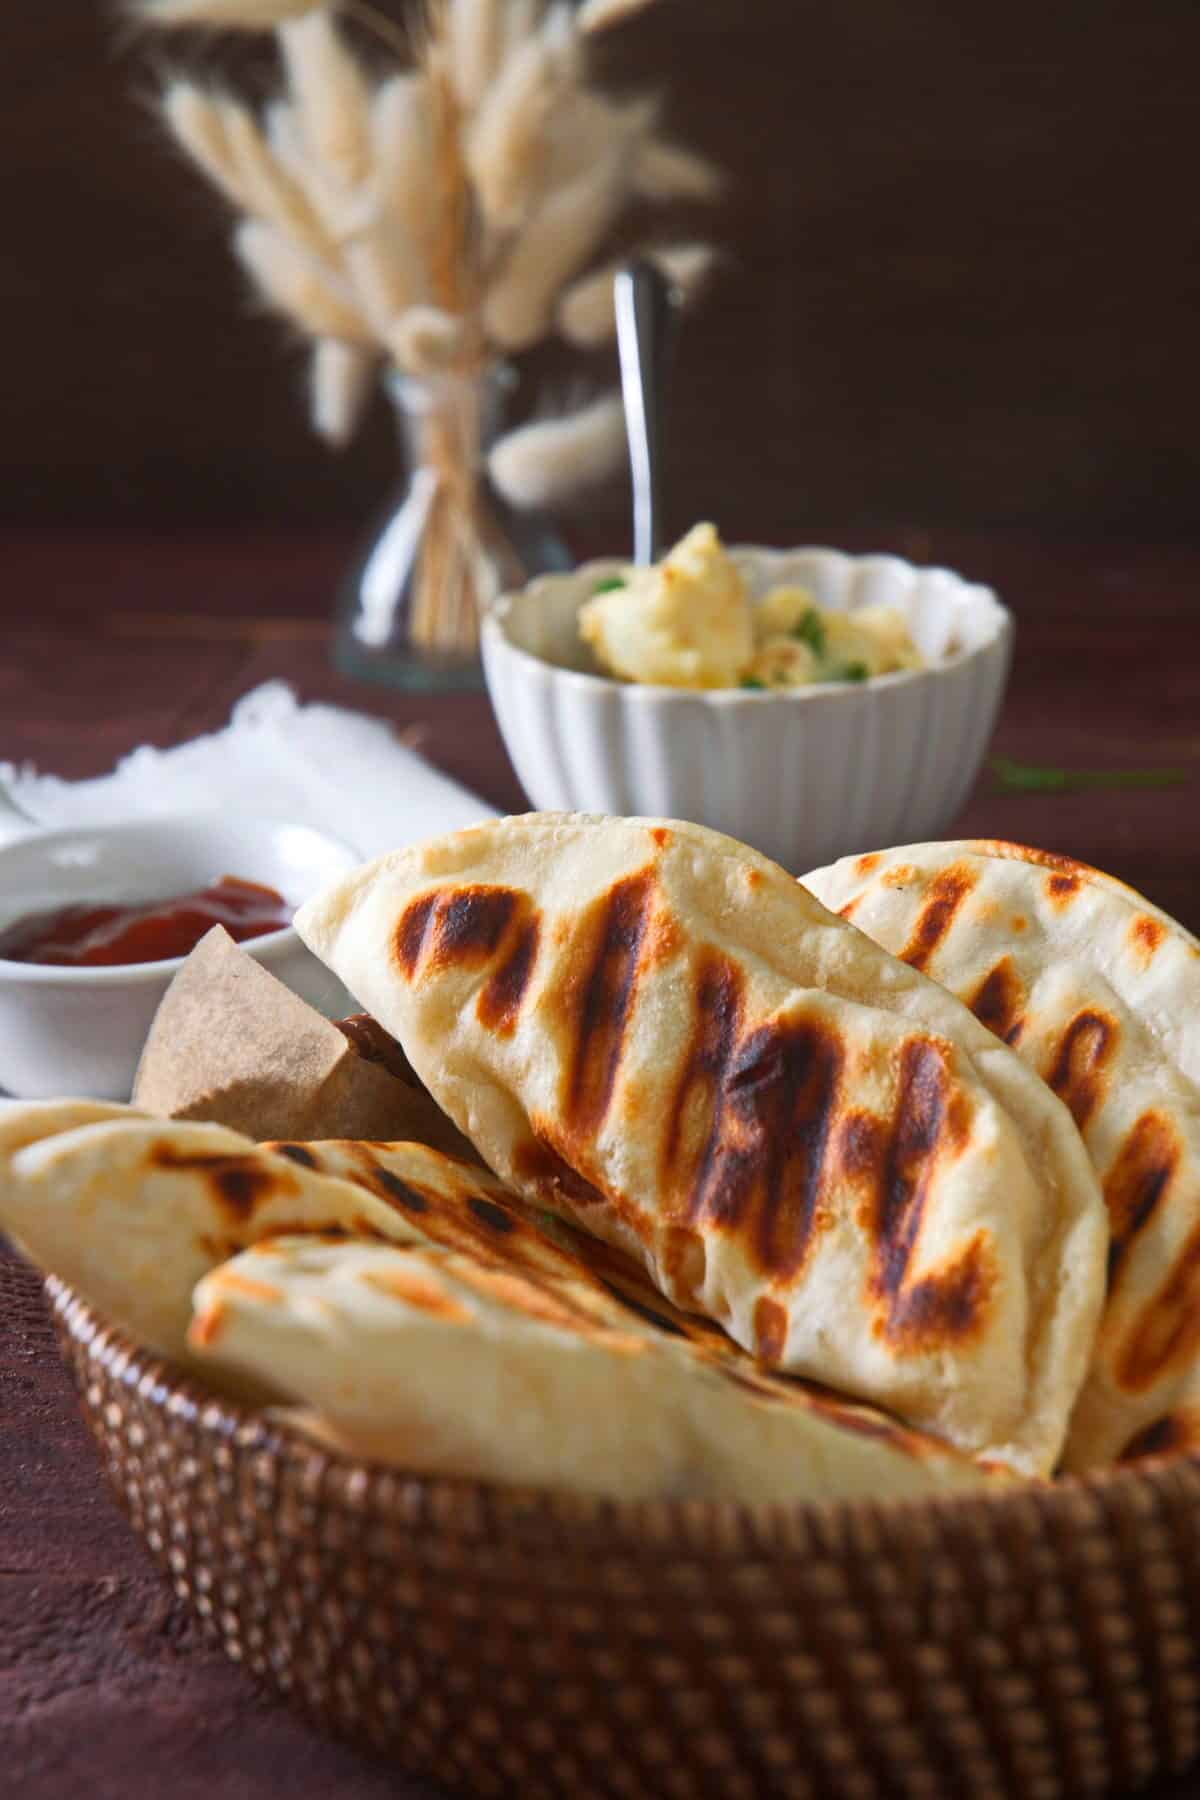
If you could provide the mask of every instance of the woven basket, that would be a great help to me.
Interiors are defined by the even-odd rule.
[[[731,1504],[670,1502],[624,1505],[420,1477],[324,1454],[202,1391],[107,1327],[54,1279],[47,1284],[59,1336],[106,1470],[124,1508],[173,1584],[234,1658],[329,1729],[459,1791],[529,1797],[840,1795],[1087,1795],[1180,1769],[1200,1752],[1200,1459],[1181,1456],[1091,1479],[941,1500],[747,1510]]]

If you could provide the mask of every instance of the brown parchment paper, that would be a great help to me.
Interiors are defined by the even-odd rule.
[[[158,1116],[222,1123],[255,1139],[331,1139],[414,1140],[477,1162],[473,1149],[420,1086],[393,1071],[404,1068],[403,1058],[394,1053],[390,1067],[376,1059],[370,1031],[360,1027],[345,1033],[297,997],[217,926],[207,933],[181,967],[161,1003],[144,1047],[132,1095],[133,1105]]]

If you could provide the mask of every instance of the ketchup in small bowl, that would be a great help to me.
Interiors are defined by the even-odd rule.
[[[222,925],[238,943],[289,927],[293,910],[275,889],[226,874],[206,888],[183,895],[139,904],[81,903],[22,917],[0,933],[0,959],[25,963],[81,967],[141,964],[186,956],[214,925]]]

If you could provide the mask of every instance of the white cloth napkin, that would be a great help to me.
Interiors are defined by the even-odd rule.
[[[235,706],[227,728],[164,751],[142,746],[123,759],[110,775],[77,783],[2,763],[0,775],[20,807],[44,826],[92,825],[180,811],[232,811],[311,825],[347,843],[365,858],[498,816],[486,803],[434,768],[382,723],[352,711],[321,704],[302,705],[284,681],[271,681],[248,693]]]

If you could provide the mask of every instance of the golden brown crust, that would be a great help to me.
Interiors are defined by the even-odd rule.
[[[965,873],[973,888],[969,904],[941,935],[927,971],[968,1004],[980,1022],[1021,1053],[1069,1108],[1100,1177],[1109,1223],[1107,1305],[1066,1453],[1073,1468],[1200,1441],[1200,1192],[1200,1040],[1195,1029],[1195,940],[1131,888],[1070,857],[995,841],[908,846],[845,862],[806,878],[815,893],[846,911],[885,948],[905,951],[949,876],[956,887]]]

